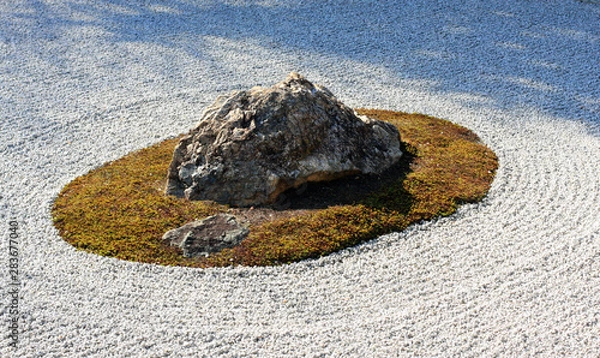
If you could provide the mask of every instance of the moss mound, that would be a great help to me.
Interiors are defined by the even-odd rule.
[[[260,266],[283,264],[322,256],[390,232],[403,230],[412,223],[454,213],[460,204],[476,202],[482,199],[489,189],[498,166],[497,157],[469,130],[447,121],[419,114],[364,109],[357,112],[393,123],[400,131],[404,155],[400,163],[380,176],[360,176],[322,184],[316,184],[284,194],[276,207],[238,209],[206,201],[191,201],[164,195],[163,191],[168,167],[178,138],[168,140],[106,164],[71,182],[61,191],[52,208],[54,223],[63,238],[77,248],[100,255],[140,262],[193,267],[215,267],[235,265]],[[206,257],[190,259],[182,257],[178,250],[163,243],[161,237],[168,230],[219,212],[230,212],[248,219],[251,233],[240,245]]]

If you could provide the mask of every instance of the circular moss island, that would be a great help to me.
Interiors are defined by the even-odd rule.
[[[268,266],[285,264],[323,256],[375,238],[381,235],[403,230],[413,223],[453,214],[461,204],[477,202],[484,198],[490,187],[498,167],[497,156],[471,131],[448,121],[424,115],[371,109],[358,109],[357,113],[392,123],[400,131],[403,156],[400,162],[380,175],[359,175],[324,183],[314,183],[283,193],[273,205],[263,207],[235,208],[209,201],[192,201],[164,194],[166,175],[178,137],[129,154],[77,178],[64,187],[56,199],[52,208],[53,221],[62,238],[78,249],[99,255],[137,262],[202,268],[232,266]],[[219,213],[230,213],[241,219],[251,232],[239,245],[205,256],[186,259],[180,249],[162,241],[165,232],[183,225]]]

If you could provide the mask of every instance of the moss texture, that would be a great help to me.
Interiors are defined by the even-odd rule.
[[[238,246],[207,257],[191,259],[182,257],[180,251],[163,243],[161,237],[167,231],[191,221],[229,210],[227,206],[205,201],[193,201],[167,196],[163,193],[167,170],[178,138],[168,140],[106,164],[71,182],[61,191],[52,208],[54,223],[63,238],[77,248],[100,255],[139,262],[196,267],[215,267],[235,265],[260,266],[283,264],[322,256],[390,232],[403,230],[412,223],[452,214],[461,203],[470,203],[480,201],[489,189],[498,165],[497,158],[491,150],[481,143],[476,135],[467,129],[447,121],[419,114],[361,109],[359,113],[390,122],[399,128],[405,155],[396,167],[377,177],[362,177],[309,186],[302,194],[292,198],[286,208],[292,215],[250,226],[250,235]]]

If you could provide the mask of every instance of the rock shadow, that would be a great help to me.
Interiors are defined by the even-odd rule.
[[[405,190],[402,184],[411,170],[411,165],[415,157],[408,152],[403,144],[402,146],[403,156],[396,164],[380,174],[359,174],[327,182],[316,182],[306,183],[297,188],[290,189],[279,195],[275,203],[257,209],[270,209],[278,212],[287,211],[308,211],[324,209],[332,206],[345,205],[355,205],[362,204],[372,208],[396,211],[402,214],[407,213],[413,200],[409,192]],[[385,195],[386,190],[398,197],[391,200],[377,200]]]

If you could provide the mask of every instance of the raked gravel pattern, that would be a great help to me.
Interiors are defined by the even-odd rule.
[[[597,1],[554,0],[408,1],[259,1],[5,0],[0,3],[0,211],[1,255],[0,356],[7,357],[514,357],[600,357],[600,6]],[[62,187],[81,174],[130,152],[188,130],[219,93],[279,82],[292,70],[330,88],[345,104],[424,113],[451,120],[475,131],[499,156],[500,167],[488,197],[481,203],[464,207],[451,217],[424,223],[321,259],[273,268],[187,269],[120,261],[76,251],[58,236],[50,217],[51,204]],[[14,217],[19,223],[19,349],[10,348],[9,221]]]

